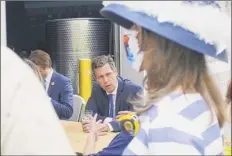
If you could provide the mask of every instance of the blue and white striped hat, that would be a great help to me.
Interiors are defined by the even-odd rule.
[[[187,48],[191,49],[195,51],[215,58],[223,61],[228,62],[228,57],[227,53],[231,53],[231,17],[223,11],[218,3],[211,1],[195,1],[197,2],[191,1],[106,1],[102,3],[105,7],[101,10],[101,14],[105,17],[114,22],[128,29],[134,24],[139,25],[148,30],[175,42]]]

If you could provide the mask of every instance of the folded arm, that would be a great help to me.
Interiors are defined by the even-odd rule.
[[[73,90],[72,85],[70,80],[66,81],[65,84],[64,88],[61,92],[60,96],[60,100],[59,102],[55,100],[51,99],[51,101],[60,119],[68,119],[72,116],[73,110]]]

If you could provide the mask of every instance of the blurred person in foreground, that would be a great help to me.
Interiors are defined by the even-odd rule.
[[[127,29],[124,35],[130,39],[125,43],[126,53],[128,58],[139,72],[146,71],[146,76],[144,80],[146,92],[144,100],[133,102],[135,111],[141,115],[139,117],[141,126],[138,133],[124,150],[123,155],[223,155],[223,139],[221,131],[226,119],[225,107],[225,103],[221,94],[210,76],[208,72],[205,56],[210,56],[219,60],[227,62],[228,60],[227,52],[231,52],[231,18],[221,10],[220,5],[213,1],[127,1],[103,1],[104,8],[100,11],[102,15],[110,20]]]
[[[13,51],[6,47],[1,46],[1,94],[1,155],[75,155],[65,133],[53,108],[50,101],[38,79],[30,68]]]
[[[72,116],[73,112],[73,89],[72,84],[70,79],[56,72],[52,67],[52,62],[50,57],[49,54],[41,50],[35,50],[30,54],[29,59],[31,61],[36,65],[40,72],[43,78],[43,83],[45,87],[47,93],[56,111],[59,118],[62,119],[68,119]]]

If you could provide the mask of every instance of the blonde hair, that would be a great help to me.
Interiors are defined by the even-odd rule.
[[[231,90],[232,92],[231,83],[231,79],[230,81],[227,89],[226,98],[226,103],[228,104],[227,107],[228,111],[227,112],[227,117],[228,117],[227,119],[230,123],[232,121],[231,118],[231,103],[232,95]]]
[[[161,98],[174,91],[178,87],[180,86],[184,93],[189,93],[196,92],[200,93],[207,103],[211,112],[214,110],[217,116],[218,121],[220,126],[222,127],[224,123],[226,118],[225,113],[225,104],[223,98],[215,84],[209,74],[206,64],[204,55],[184,47],[176,43],[161,36],[155,34],[146,30],[142,30],[142,34],[144,50],[144,53],[149,53],[150,63],[150,67],[147,71],[147,75],[144,79],[144,85],[147,92],[148,93],[145,99],[141,105],[141,101],[132,101],[136,105],[135,110],[139,113],[143,112],[149,109],[152,105],[155,102]]]
[[[231,88],[231,79],[227,89],[226,97],[226,101],[229,105],[231,102],[232,97]]]

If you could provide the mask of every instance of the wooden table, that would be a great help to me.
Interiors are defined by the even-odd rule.
[[[74,152],[78,152],[82,153],[86,144],[88,134],[83,132],[82,129],[81,123],[80,122],[76,122],[68,121],[61,120],[61,123],[65,130],[69,140],[70,144],[71,144],[74,151]],[[109,133],[105,136],[100,136],[96,144],[96,152],[97,152],[103,149],[103,148],[108,146],[108,145],[111,141],[116,135],[116,133]]]

